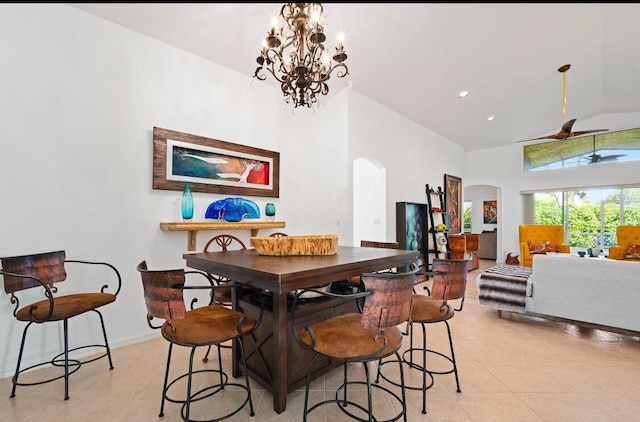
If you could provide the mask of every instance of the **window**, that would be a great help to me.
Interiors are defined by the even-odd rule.
[[[524,156],[523,167],[524,171],[534,171],[594,164],[602,162],[640,160],[640,128],[620,131],[608,132],[558,141],[545,142],[524,146],[523,151]]]
[[[616,229],[617,225],[640,225],[640,187],[623,187],[619,188],[591,188],[580,190],[549,192],[538,192],[534,194],[534,224],[542,224],[563,225],[565,229],[565,242],[572,247],[601,247],[606,249],[610,246],[617,244]]]
[[[464,201],[463,204],[463,233],[471,233],[472,219],[472,201]]]

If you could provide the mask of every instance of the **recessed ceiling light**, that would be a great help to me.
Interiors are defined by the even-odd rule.
[[[487,121],[491,122],[492,121],[495,119],[495,116],[489,116],[487,119]]]
[[[462,91],[458,94],[458,98],[465,98],[469,93],[469,91]]]

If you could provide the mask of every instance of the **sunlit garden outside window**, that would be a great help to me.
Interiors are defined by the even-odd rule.
[[[600,188],[568,191],[546,192],[539,192],[534,194],[534,223],[542,225],[563,225],[565,229],[565,242],[571,246],[584,248],[595,247],[601,247],[606,250],[610,246],[617,244],[616,229],[617,225],[640,225],[640,187],[624,187],[620,188]]]

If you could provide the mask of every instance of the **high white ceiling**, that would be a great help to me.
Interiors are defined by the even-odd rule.
[[[376,4],[325,3],[326,47],[333,49],[338,31],[346,32],[345,45],[353,89],[427,128],[461,145],[468,151],[512,144],[520,140],[558,132],[563,122],[562,107],[563,89],[562,74],[556,70],[564,64],[572,64],[567,76],[567,119],[577,118],[573,130],[595,129],[580,122],[600,114],[640,112],[640,4],[518,3],[506,4],[456,3],[398,3]],[[282,3],[149,3],[73,3],[75,7],[250,76],[257,66],[256,59],[272,18],[278,14]],[[344,89],[346,82],[331,78],[329,86],[333,91]],[[456,98],[461,89],[471,91],[466,99]],[[488,115],[496,115],[495,121],[487,122]],[[280,105],[280,96],[273,103]],[[607,127],[612,130],[626,128]]]

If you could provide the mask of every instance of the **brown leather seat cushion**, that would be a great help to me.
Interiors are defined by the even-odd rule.
[[[209,345],[225,341],[238,336],[238,324],[243,316],[242,313],[217,305],[212,305],[188,311],[183,319],[175,319],[171,321],[176,330],[173,330],[168,322],[163,323],[162,332],[165,339],[174,343],[186,346],[192,346]],[[254,318],[246,315],[246,319],[241,326],[244,333],[252,329],[258,321]]]
[[[442,300],[423,295],[413,295],[412,304],[412,309],[411,318],[413,322],[421,323],[422,322],[437,322],[447,320],[454,316],[454,310],[448,305],[442,306],[443,301]]]
[[[364,330],[361,326],[361,315],[357,313],[352,313],[331,318],[310,326],[315,336],[315,351],[330,357],[340,359],[355,359],[368,356],[374,353],[382,347],[383,341],[375,342],[375,338],[378,333],[378,328]],[[398,350],[402,342],[402,332],[398,326],[385,328],[385,332],[388,342],[385,348],[377,356],[382,359]],[[311,346],[311,337],[305,329],[298,331],[298,336],[301,342],[307,346]]]
[[[48,321],[56,321],[75,316],[102,306],[115,301],[117,297],[113,294],[105,293],[82,293],[80,294],[73,294],[55,297],[53,306],[54,310]],[[36,303],[28,305],[20,309],[16,314],[16,318],[21,321],[31,321],[30,310],[33,309],[33,315],[36,320],[43,321],[46,317],[49,311],[49,300],[43,300]]]

